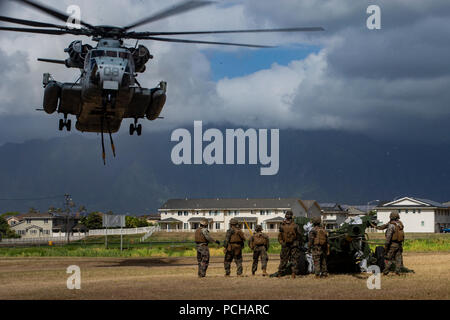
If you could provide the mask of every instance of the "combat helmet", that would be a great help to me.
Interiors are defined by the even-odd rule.
[[[291,219],[293,216],[293,212],[290,210],[288,210],[285,215],[286,220],[287,219]]]
[[[319,217],[313,217],[311,220],[311,221],[313,224],[314,225],[320,225],[321,223],[321,218]]]
[[[395,220],[400,218],[398,210],[393,210],[390,214],[390,220]]]
[[[231,226],[236,225],[238,224],[238,223],[237,219],[233,218],[231,219],[230,220],[230,225],[233,225]]]
[[[207,219],[203,219],[200,221],[200,225],[202,226],[206,226],[205,227],[209,225],[207,224],[209,224]]]
[[[263,229],[261,225],[257,225],[255,228],[255,231],[258,232],[262,231]]]

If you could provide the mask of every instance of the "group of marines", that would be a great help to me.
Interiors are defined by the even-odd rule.
[[[292,211],[287,211],[284,219],[279,228],[278,241],[281,245],[280,262],[278,269],[278,276],[285,274],[287,269],[290,265],[292,279],[299,273],[299,259],[304,250],[303,231],[294,220]],[[307,253],[311,254],[314,266],[314,273],[317,278],[328,276],[327,265],[327,256],[330,252],[328,241],[328,234],[322,226],[320,217],[311,218],[313,226],[308,233]],[[236,262],[237,276],[243,276],[242,253],[246,238],[236,219],[232,218],[230,222],[230,227],[227,231],[223,245],[225,254],[224,261],[225,276],[230,276],[232,260]],[[399,220],[399,213],[395,212],[391,214],[391,221],[377,229],[387,229],[385,249],[387,262],[384,274],[388,273],[392,263],[400,267],[402,258],[403,226]],[[253,253],[252,276],[256,273],[259,260],[261,261],[262,276],[267,276],[268,251],[270,243],[268,235],[264,233],[261,225],[256,225],[255,232],[248,240],[248,244]],[[209,262],[210,256],[208,244],[214,242],[220,245],[220,241],[213,239],[208,230],[208,219],[203,219],[195,233],[195,239],[197,251],[198,271],[198,277],[205,277]]]

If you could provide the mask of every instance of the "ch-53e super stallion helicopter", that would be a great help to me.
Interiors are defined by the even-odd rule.
[[[162,37],[160,36],[206,34],[273,32],[323,31],[322,27],[305,27],[297,28],[238,30],[163,32],[137,32],[131,30],[142,25],[215,3],[210,1],[184,1],[124,27],[108,26],[94,26],[80,20],[78,29],[66,23],[73,20],[70,16],[36,2],[27,0],[14,0],[50,15],[66,24],[60,25],[0,16],[0,21],[34,27],[30,28],[4,27],[0,25],[0,30],[55,35],[66,35],[89,36],[98,44],[95,48],[88,44],[83,44],[81,40],[74,41],[64,50],[69,56],[67,60],[39,59],[39,61],[62,64],[69,68],[80,68],[81,75],[75,83],[61,83],[53,79],[49,73],[45,73],[43,77],[44,92],[43,110],[50,115],[56,111],[64,116],[59,121],[59,130],[71,130],[71,120],[67,119],[68,115],[76,116],[76,129],[82,132],[92,132],[101,133],[103,162],[105,163],[104,132],[109,133],[112,150],[115,157],[115,149],[111,134],[118,131],[123,119],[128,118],[134,119],[134,124],[130,123],[129,133],[141,135],[142,127],[137,120],[145,117],[149,120],[158,119],[166,100],[167,82],[161,81],[157,87],[149,89],[141,87],[136,78],[138,73],[143,73],[147,62],[153,57],[145,46],[139,45],[132,47],[124,46],[123,39],[147,40],[173,42],[240,46],[244,47],[263,48],[271,47],[261,45],[221,42],[201,41]]]

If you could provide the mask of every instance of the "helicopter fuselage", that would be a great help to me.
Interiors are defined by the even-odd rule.
[[[135,79],[136,75],[135,59],[141,55],[147,54],[148,50],[141,47],[132,53],[129,48],[123,47],[120,40],[110,39],[99,39],[97,48],[90,48],[83,54],[83,46],[79,43],[71,46],[79,55],[70,54],[72,60],[81,56],[84,61],[79,83],[59,83],[50,79],[49,75],[44,74],[44,110],[48,113],[58,112],[64,114],[64,118],[71,114],[77,117],[76,129],[83,132],[109,132],[113,133],[119,131],[123,118],[135,118],[135,129],[140,135],[140,129],[137,129],[137,120],[146,116],[150,121],[158,118],[166,99],[166,83],[162,81],[158,87],[151,89],[141,88]],[[62,125],[71,130],[65,119]],[[68,58],[65,65],[75,64]],[[133,131],[130,126],[130,135]]]

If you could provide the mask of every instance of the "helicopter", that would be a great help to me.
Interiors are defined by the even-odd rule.
[[[43,73],[43,85],[44,89],[43,108],[37,109],[51,115],[55,112],[64,116],[59,119],[59,130],[71,131],[71,121],[67,115],[72,115],[76,117],[75,127],[78,131],[100,133],[101,137],[103,163],[106,164],[105,157],[104,133],[108,133],[114,158],[116,154],[112,134],[119,131],[123,119],[134,119],[129,128],[129,135],[136,133],[139,137],[142,132],[142,125],[137,122],[144,118],[152,121],[159,119],[167,97],[167,82],[161,81],[155,88],[143,88],[137,79],[138,74],[145,72],[147,62],[153,58],[148,48],[137,42],[145,40],[197,44],[224,45],[257,48],[271,48],[274,46],[225,42],[179,39],[166,36],[184,35],[277,32],[306,32],[323,31],[323,27],[300,27],[269,29],[192,31],[137,32],[132,30],[137,27],[215,3],[211,1],[189,0],[178,3],[124,27],[104,25],[95,26],[79,19],[77,28],[69,24],[70,16],[55,9],[37,2],[28,0],[13,0],[45,13],[67,24],[64,25],[0,16],[0,21],[31,27],[31,28],[0,26],[0,31],[6,31],[53,35],[70,35],[91,37],[92,41],[97,43],[96,48],[79,40],[72,41],[64,51],[70,56],[64,60],[37,58],[41,62],[52,63],[64,65],[68,68],[76,68],[80,70],[80,76],[74,83],[58,82],[48,73]],[[125,39],[137,40],[135,47],[128,47],[123,44]]]

